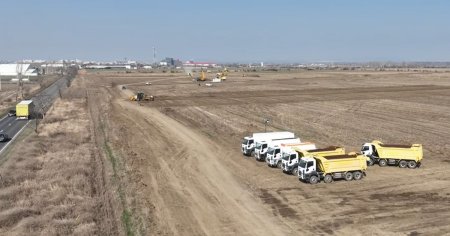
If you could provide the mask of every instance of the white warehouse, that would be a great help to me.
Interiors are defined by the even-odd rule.
[[[30,64],[0,64],[0,76],[17,76],[19,71],[22,75],[23,76],[38,76],[38,70],[34,68],[30,67]]]

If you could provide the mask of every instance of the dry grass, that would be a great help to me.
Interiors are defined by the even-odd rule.
[[[69,99],[58,99],[45,119],[39,126],[39,134],[32,134],[16,145],[8,159],[0,168],[1,177],[0,184],[0,235],[28,235],[32,234],[49,235],[91,235],[102,234],[99,224],[101,216],[98,215],[102,204],[96,187],[95,144],[91,137],[89,116],[87,112],[86,102],[84,98],[73,98]],[[72,89],[78,89],[75,85]]]

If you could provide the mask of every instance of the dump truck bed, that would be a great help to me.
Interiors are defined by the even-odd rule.
[[[415,160],[413,161],[419,162],[422,160],[423,156],[423,151],[422,146],[421,144],[403,145],[381,144],[377,144],[379,145],[375,145],[379,158],[388,159]]]
[[[319,165],[321,170],[325,173],[332,173],[339,172],[354,171],[359,170],[363,171],[367,169],[366,157],[364,155],[356,154],[343,154],[345,155],[323,156],[318,155],[314,157],[319,161],[318,165]]]

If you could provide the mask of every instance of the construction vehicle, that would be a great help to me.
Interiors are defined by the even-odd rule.
[[[295,138],[295,134],[291,132],[266,132],[262,133],[253,133],[252,136],[248,136],[244,137],[241,143],[241,151],[243,155],[250,156],[254,156],[254,149],[255,151],[256,142],[262,141],[266,141],[278,139],[286,139]]]
[[[316,155],[326,156],[341,155],[345,154],[345,148],[336,146],[331,146],[324,148],[316,149],[314,145],[314,149],[307,150],[303,148],[304,149],[302,149],[295,147],[293,149],[294,153],[288,153],[288,155],[284,155],[282,159],[282,169],[284,173],[291,174],[297,176],[298,176],[298,164],[301,158]]]
[[[154,101],[154,96],[145,95],[143,92],[137,92],[136,95],[130,96],[129,99],[131,101]]]
[[[280,145],[274,146],[267,155],[266,162],[269,167],[276,167],[282,169],[283,157],[288,157],[292,154],[298,155],[297,154],[294,150],[294,149],[303,150],[309,150],[314,149],[316,148],[315,144],[307,142],[303,143],[299,142],[297,143],[291,143],[293,144],[284,143]]]
[[[201,68],[200,75],[200,76],[193,79],[195,81],[206,81],[206,75],[204,70],[202,69]],[[193,76],[191,72],[189,72],[188,74],[192,79],[193,77]]]
[[[225,69],[221,71],[218,71],[220,72],[216,74],[216,78],[218,78],[223,81],[227,79],[228,72],[227,68],[223,68]]]
[[[9,138],[7,134],[5,133],[0,133],[0,142],[4,142],[8,141]]]
[[[286,144],[296,144],[300,143],[300,138],[290,138],[286,139],[275,139],[267,141],[268,140],[257,141],[256,143],[254,153],[255,151],[255,159],[259,161],[263,161],[266,159],[267,151],[268,153],[269,146],[276,146]]]
[[[347,181],[362,179],[367,168],[366,156],[356,153],[349,153],[349,154],[329,156],[314,155],[309,157],[304,157],[299,160],[299,180],[312,184],[316,184],[322,180],[326,183],[330,183],[337,179],[344,179]]]
[[[16,105],[16,117],[19,119],[30,119],[34,110],[34,104],[32,100],[23,100]]]
[[[423,156],[423,149],[421,144],[404,145],[390,144],[384,144],[379,141],[375,140],[370,143],[363,144],[361,151],[367,158],[368,165],[370,166],[378,163],[379,166],[383,167],[389,165],[397,165],[401,168],[407,168],[405,167],[413,168],[420,167]]]

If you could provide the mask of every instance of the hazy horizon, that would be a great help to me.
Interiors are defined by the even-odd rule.
[[[261,2],[257,4],[235,1],[218,2],[204,1],[182,1],[160,2],[137,1],[115,2],[102,0],[94,1],[59,2],[47,0],[37,2],[27,1],[13,1],[0,3],[0,12],[2,19],[0,43],[0,60],[41,59],[45,60],[72,59],[106,61],[129,59],[148,62],[153,62],[153,46],[157,51],[157,61],[169,56],[180,60],[253,63],[262,61],[266,63],[338,62],[369,62],[382,61],[405,62],[450,62],[450,32],[446,30],[450,17],[447,13],[450,3],[446,1],[380,1],[365,3],[359,1],[321,2],[283,0],[274,2]]]

